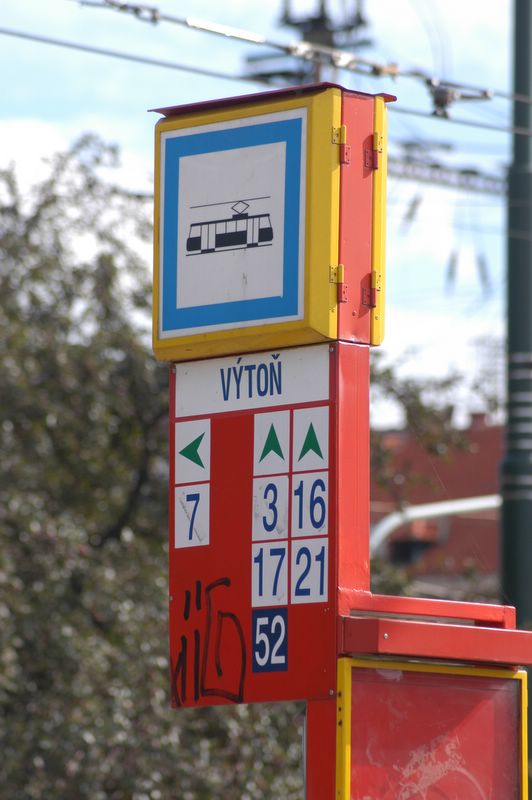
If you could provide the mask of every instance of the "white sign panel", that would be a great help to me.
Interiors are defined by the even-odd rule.
[[[208,545],[210,540],[210,483],[196,484],[176,487],[174,491],[174,511],[175,517],[174,544],[175,548],[184,548]]]
[[[288,542],[272,542],[252,545],[252,607],[275,605],[286,605],[288,601]]]
[[[327,584],[328,568],[328,540],[323,538],[292,542],[291,575],[291,603],[303,603],[322,602],[327,599],[328,588]]]
[[[253,482],[253,506],[252,537],[254,541],[262,540],[281,539],[288,537],[288,510],[289,482],[288,475],[283,476],[255,478]]]
[[[160,239],[160,337],[164,338],[302,319],[303,311],[306,174],[306,108],[285,111],[174,130],[161,134]]]
[[[323,401],[329,399],[329,344],[288,349],[276,352],[268,352],[176,364],[176,417],[187,417],[247,409]],[[310,460],[318,455],[315,448],[310,448],[305,469],[326,464]],[[318,415],[315,430],[316,434],[322,431],[321,423]],[[327,451],[325,441],[321,446],[322,454]]]
[[[294,471],[320,469],[326,469],[328,465],[329,423],[328,409],[324,407],[300,409],[294,413],[294,440],[293,455]]]
[[[181,161],[179,177],[179,195],[183,200],[178,219],[179,265],[176,301],[184,308],[236,302],[251,298],[264,298],[281,295],[283,290],[283,238],[285,163],[286,143],[274,143],[265,145],[184,157]]]
[[[175,424],[175,484],[181,484],[210,480],[210,419],[204,419],[185,422],[179,422]]]
[[[288,472],[290,451],[290,411],[279,411],[272,413],[259,413],[254,416],[254,475],[270,475]]]

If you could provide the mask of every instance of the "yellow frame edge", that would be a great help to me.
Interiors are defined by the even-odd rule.
[[[374,96],[374,137],[378,140],[374,144],[379,161],[378,166],[373,173],[372,200],[371,284],[376,296],[376,306],[371,309],[370,320],[370,345],[380,345],[384,339],[386,271],[386,190],[387,168],[387,112],[384,97]]]
[[[332,141],[332,128],[341,125],[341,89],[327,88],[313,95],[279,101],[250,101],[249,105],[233,107],[212,112],[202,112],[158,120],[155,129],[153,313],[152,342],[156,357],[161,360],[182,360],[312,343],[336,339],[338,326],[336,286],[329,281],[330,267],[337,262],[338,254],[340,185],[339,151]],[[307,109],[307,138],[305,216],[304,317],[297,321],[245,327],[166,339],[159,336],[160,247],[161,161],[161,134],[168,131],[239,119],[303,107]]]
[[[527,724],[528,694],[527,671],[522,669],[471,667],[460,665],[451,665],[371,659],[359,659],[344,657],[338,659],[337,672],[337,710],[336,763],[336,800],[351,800],[351,676],[353,668],[387,669],[440,674],[468,675],[476,677],[491,677],[517,680],[521,682],[520,704],[521,716],[521,800],[528,800],[528,739]]]

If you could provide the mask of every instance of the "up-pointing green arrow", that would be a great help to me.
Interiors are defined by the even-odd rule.
[[[317,454],[321,458],[323,459],[323,455],[317,438],[313,424],[311,421],[298,459],[299,462],[306,454],[311,451]]]
[[[201,467],[204,468],[204,465],[198,452],[199,447],[206,433],[203,433],[179,451],[179,454]]]
[[[284,457],[274,425],[271,423],[259,461],[260,462],[271,452],[277,454],[280,458],[284,460]]]

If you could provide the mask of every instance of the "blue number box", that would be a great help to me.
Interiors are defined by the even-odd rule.
[[[256,609],[252,611],[252,672],[271,672],[286,671],[288,667],[288,608],[284,607],[278,608]]]

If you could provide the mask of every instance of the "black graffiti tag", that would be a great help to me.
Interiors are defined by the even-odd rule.
[[[231,587],[231,580],[226,576],[209,583],[204,589],[201,581],[196,582],[194,592],[185,589],[182,616],[184,631],[180,636],[177,657],[171,664],[171,688],[173,705],[181,706],[193,699],[195,703],[202,697],[218,697],[237,703],[243,701],[247,661],[245,638],[242,626],[236,614],[218,607],[220,591]]]

